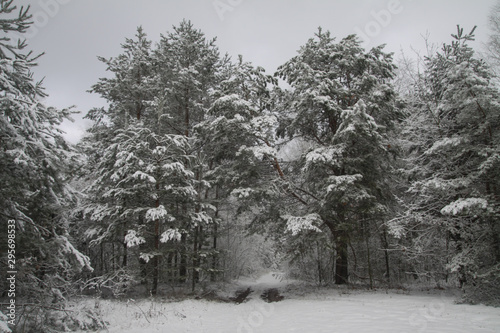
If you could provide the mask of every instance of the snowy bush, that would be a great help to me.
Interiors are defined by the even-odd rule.
[[[478,304],[483,304],[493,306],[500,307],[500,264],[482,274],[478,274],[474,276],[472,282],[465,285],[464,290],[465,293],[462,300],[467,303]]]
[[[11,333],[12,331],[9,327],[7,321],[8,323],[8,317],[5,315],[0,310],[0,333]]]
[[[137,284],[136,277],[135,279],[136,274],[125,269],[119,269],[94,278],[88,279],[80,288],[82,292],[95,292],[99,296],[106,298],[113,298],[122,296],[133,286]]]
[[[36,333],[41,332],[51,333],[66,332],[83,331],[87,332],[92,331],[96,331],[107,328],[107,324],[102,318],[99,308],[93,307],[85,303],[81,305],[71,302],[66,302],[57,306],[27,305],[23,307],[23,315],[18,321],[16,325],[16,332]]]

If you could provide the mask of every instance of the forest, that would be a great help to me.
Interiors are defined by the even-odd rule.
[[[450,27],[451,38],[418,59],[409,56],[397,59],[382,46],[365,49],[356,34],[339,38],[320,28],[273,74],[245,60],[244,56],[230,57],[188,19],[178,23],[153,44],[142,27],[120,44],[122,53],[110,58],[98,57],[103,66],[102,78],[88,89],[106,100],[109,106],[88,110],[85,117],[94,123],[77,145],[66,143],[58,126],[75,112],[72,108],[58,109],[43,104],[44,86],[32,78],[40,55],[30,52],[28,44],[11,36],[25,32],[33,21],[27,8],[16,8],[12,0],[0,0],[0,171],[0,255],[2,304],[6,305],[14,292],[18,308],[16,322],[24,325],[26,333],[47,324],[45,312],[64,308],[66,300],[82,295],[109,297],[158,297],[180,292],[194,296],[212,285],[269,270],[281,270],[287,277],[333,288],[345,285],[371,289],[423,285],[435,288],[460,288],[464,302],[500,305],[500,100],[498,80],[499,35],[492,34],[487,54],[473,50],[474,30]],[[9,332],[7,312],[0,316],[0,332]],[[15,277],[14,290],[8,279]]]

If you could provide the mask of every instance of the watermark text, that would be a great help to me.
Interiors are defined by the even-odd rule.
[[[8,258],[7,267],[7,295],[9,302],[7,306],[7,310],[6,315],[8,318],[8,324],[14,326],[16,317],[16,277],[17,273],[16,268],[16,220],[8,220],[7,229],[7,236],[8,242],[7,244],[8,250],[7,254]]]

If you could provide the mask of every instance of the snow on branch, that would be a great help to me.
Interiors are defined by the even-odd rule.
[[[147,264],[155,255],[150,253],[141,253],[140,255],[140,259],[144,260]]]
[[[439,150],[445,149],[451,147],[455,147],[464,142],[464,139],[460,137],[455,137],[451,138],[444,138],[435,142],[430,149],[429,149],[425,152],[426,156],[434,153],[439,152]]]
[[[172,145],[173,146],[179,149],[183,150],[189,147],[189,143],[188,138],[187,138],[183,135],[167,135],[163,137],[164,141],[164,143],[168,146],[167,149],[172,149]]]
[[[167,217],[167,211],[163,205],[161,205],[158,207],[149,209],[146,213],[146,220],[149,221],[153,221]]]
[[[458,215],[462,213],[472,211],[470,210],[480,209],[485,210],[488,206],[487,200],[480,198],[464,198],[466,199],[461,198],[449,204],[441,209],[441,214],[446,215]]]
[[[201,203],[201,208],[206,210],[210,210],[214,212],[218,211],[217,210],[217,207],[211,204],[207,203]]]
[[[286,220],[287,224],[286,229],[287,232],[291,232],[293,236],[295,236],[300,233],[304,231],[311,231],[322,232],[315,224],[321,223],[321,218],[318,214],[314,213],[302,217],[298,217],[289,215],[282,216],[282,218]]]
[[[168,229],[161,234],[160,242],[165,243],[166,243],[169,241],[174,240],[178,242],[181,240],[181,236],[182,236],[178,229]]]
[[[197,225],[203,224],[207,225],[213,222],[211,217],[205,212],[201,211],[203,212],[195,213],[191,214],[191,218],[193,222]]]
[[[125,235],[125,241],[127,245],[127,247],[133,247],[142,244],[146,243],[146,241],[144,237],[140,236],[138,236],[136,231],[134,230],[130,230],[127,233],[126,237]]]
[[[251,121],[251,123],[252,127],[257,135],[267,134],[271,133],[277,129],[278,125],[278,121],[276,116],[272,114],[265,114],[260,116],[254,117]]]
[[[242,154],[244,152],[250,152],[256,159],[260,160],[265,156],[269,156],[273,157],[277,155],[277,152],[275,148],[267,146],[268,145],[249,147],[243,145],[239,150],[236,155],[238,156]]]
[[[422,181],[416,181],[408,190],[408,192],[413,193],[425,193],[435,191],[452,191],[457,189],[466,188],[471,185],[471,179],[469,178],[447,179],[443,179],[436,176],[430,179]]]
[[[305,157],[306,161],[306,168],[310,167],[312,163],[313,164],[327,164],[332,165],[339,162],[338,161],[342,156],[343,150],[343,146],[339,145],[334,147],[323,147],[315,149],[309,152]]]
[[[213,107],[215,110],[220,109],[231,108],[241,110],[252,110],[252,105],[247,101],[243,99],[237,94],[231,94],[229,95],[223,96],[216,100]]]
[[[151,183],[154,184],[156,183],[156,179],[153,177],[141,171],[136,171],[133,175],[132,177],[133,179],[146,180]]]
[[[329,177],[329,185],[327,188],[327,192],[328,194],[333,191],[341,191],[341,192],[345,191],[355,183],[363,178],[361,174],[356,174],[354,175],[349,175],[333,176]]]
[[[250,195],[253,191],[251,188],[236,188],[238,189],[234,189],[231,193],[231,195],[237,198],[241,198],[240,199],[249,197]]]
[[[179,173],[185,176],[186,177],[190,178],[194,177],[194,173],[186,168],[182,163],[178,162],[174,162],[170,163],[167,163],[162,166],[162,169],[169,173]]]
[[[104,220],[105,218],[109,216],[109,211],[107,206],[98,204],[99,205],[96,205],[91,207],[85,208],[84,213],[85,216],[90,215],[90,220],[95,221],[99,222]]]
[[[94,271],[90,263],[90,258],[83,254],[74,247],[68,239],[67,237],[63,236],[57,236],[54,242],[59,245],[63,255],[68,256],[73,259],[79,264],[75,267],[78,272],[81,272],[84,268],[90,271]]]
[[[389,234],[396,238],[396,239],[400,239],[406,235],[406,228],[407,220],[405,215],[404,217],[400,217],[392,219],[386,222],[386,225],[388,229]]]
[[[500,166],[500,154],[495,152],[490,156],[479,166],[480,174],[481,175],[485,175],[489,172],[493,171]]]

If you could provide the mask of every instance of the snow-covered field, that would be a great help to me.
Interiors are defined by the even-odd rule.
[[[250,286],[254,291],[250,296],[250,300],[242,304],[224,303],[201,300],[186,300],[178,302],[162,302],[149,300],[133,301],[99,300],[97,304],[102,315],[108,326],[103,332],[130,333],[157,332],[205,332],[209,333],[290,332],[409,332],[465,332],[469,333],[482,332],[500,332],[500,309],[481,305],[472,306],[455,303],[455,298],[434,292],[432,295],[423,293],[405,294],[394,291],[356,291],[333,289],[301,293],[299,288],[290,288],[283,292],[285,299],[281,302],[267,303],[260,299],[259,295],[265,288],[276,287],[285,288],[287,282],[275,280],[270,273],[255,281],[240,281],[241,286]]]

